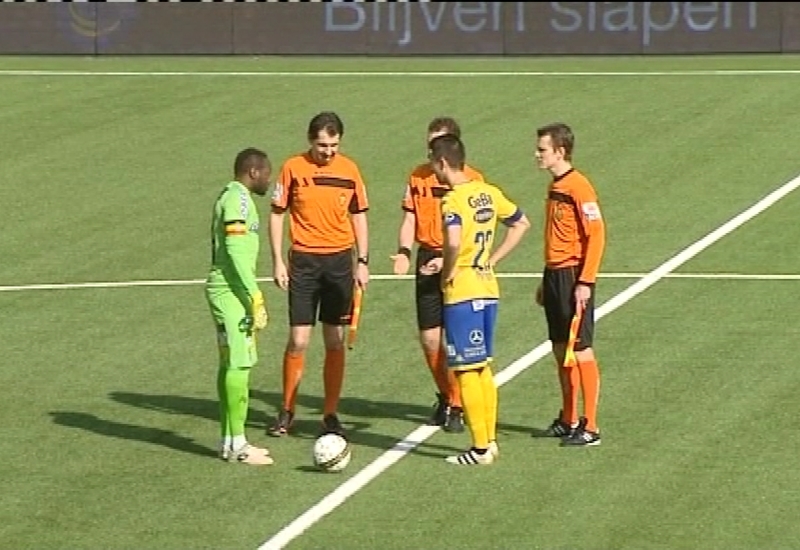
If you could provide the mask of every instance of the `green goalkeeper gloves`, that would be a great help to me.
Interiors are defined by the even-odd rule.
[[[251,313],[253,321],[253,327],[257,330],[261,330],[267,327],[268,321],[268,315],[263,294],[260,290],[253,295],[251,307],[252,308]]]

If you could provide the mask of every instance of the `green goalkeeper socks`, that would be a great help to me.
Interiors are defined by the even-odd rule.
[[[244,436],[249,404],[249,384],[250,368],[231,368],[226,370],[225,377],[225,397],[227,413],[227,420],[229,427],[229,435],[235,438],[238,436]]]
[[[220,435],[223,442],[229,441],[231,437],[231,430],[228,412],[228,404],[226,386],[226,379],[227,369],[223,367],[219,367],[217,375],[217,389],[219,409],[220,431]]]

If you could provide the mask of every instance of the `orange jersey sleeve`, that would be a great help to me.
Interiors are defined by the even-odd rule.
[[[548,267],[555,268],[582,266],[578,281],[586,283],[594,283],[598,273],[605,247],[605,228],[596,193],[592,185],[584,175],[574,169],[553,182],[548,191],[545,219],[545,262]]]
[[[289,158],[281,169],[271,203],[274,211],[288,211],[290,236],[293,250],[315,253],[335,253],[352,247],[355,241],[350,215],[367,211],[369,207],[365,185],[357,164],[339,153],[328,166],[319,166],[305,154]]]
[[[449,190],[449,186],[439,182],[435,174],[427,163],[416,166],[410,176],[402,203],[403,210],[414,213],[416,218],[415,233],[415,240],[419,245],[438,251],[443,248],[443,234],[441,204],[441,199]],[[483,181],[483,174],[468,165],[463,169],[470,179]]]
[[[413,173],[408,184],[407,182],[401,205],[401,207],[404,211],[414,213],[416,212],[416,207],[413,199],[412,190],[414,186]]]
[[[293,178],[292,165],[292,158],[283,164],[279,173],[273,192],[271,200],[271,204],[273,211],[283,212],[288,209],[293,189],[296,182]]]

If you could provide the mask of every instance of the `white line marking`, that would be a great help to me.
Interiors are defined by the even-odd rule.
[[[717,280],[800,280],[800,274],[753,274],[731,273],[672,273],[665,276],[665,278],[678,279],[694,279]]]
[[[35,77],[43,76],[56,77],[181,77],[196,76],[219,77],[303,77],[307,78],[328,77],[465,77],[473,78],[478,77],[642,77],[653,76],[657,77],[682,76],[755,76],[778,75],[800,75],[800,69],[699,70],[651,71],[141,71],[97,71],[75,70],[0,70],[0,76]]]
[[[10,292],[56,290],[103,289],[145,287],[191,286],[204,284],[205,279],[189,279],[183,280],[141,280],[97,282],[22,284],[18,285],[0,285],[0,292]],[[663,277],[670,279],[729,280],[800,280],[800,274],[757,274],[735,273],[668,273]],[[599,273],[599,279],[638,279],[646,276],[646,273],[621,272]],[[540,272],[511,272],[509,273],[498,273],[497,277],[503,279],[532,279],[542,277]],[[413,280],[414,275],[373,274],[371,280],[382,281]],[[272,282],[273,277],[264,277],[256,279],[260,282]]]
[[[333,491],[286,526],[260,546],[258,550],[280,550],[353,495],[435,433],[439,427],[423,426],[413,431],[404,439],[378,457],[374,461],[345,481]],[[617,309],[713,244],[764,211],[800,186],[800,174],[707,235],[684,249],[597,308],[595,318],[600,319]],[[495,375],[497,386],[503,386],[549,353],[551,349],[550,342],[544,342]]]

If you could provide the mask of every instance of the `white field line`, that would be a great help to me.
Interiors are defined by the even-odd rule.
[[[469,78],[484,77],[682,77],[800,75],[800,69],[685,70],[641,71],[461,71],[209,71],[205,70],[193,71],[127,71],[55,70],[7,69],[0,71],[0,76],[15,77],[174,77],[299,77],[307,78],[352,77],[465,77]]]
[[[257,550],[278,550],[283,548],[365,486],[435,433],[439,427],[431,426],[421,426],[409,434],[392,448],[386,451],[364,468],[354,474],[321,500],[264,542]],[[800,175],[783,185],[704,237],[685,248],[600,306],[596,311],[596,318],[600,319],[619,308],[713,244],[764,211],[800,186]],[[545,341],[495,375],[496,385],[501,386],[513,379],[551,351],[550,343]]]
[[[142,287],[161,287],[204,285],[205,279],[177,279],[175,280],[141,280],[62,283],[52,283],[9,285],[0,285],[0,292],[10,292],[58,290],[103,289]],[[736,273],[669,273],[663,276],[668,279],[732,280],[800,280],[800,274],[758,274]],[[639,279],[647,275],[645,273],[623,272],[599,273],[599,279]],[[541,277],[541,273],[525,272],[512,272],[508,273],[498,273],[498,278],[505,279],[533,279]],[[370,277],[374,281],[388,281],[411,280],[415,277],[411,275],[375,274]],[[264,277],[256,279],[260,282],[272,282],[273,277]]]

